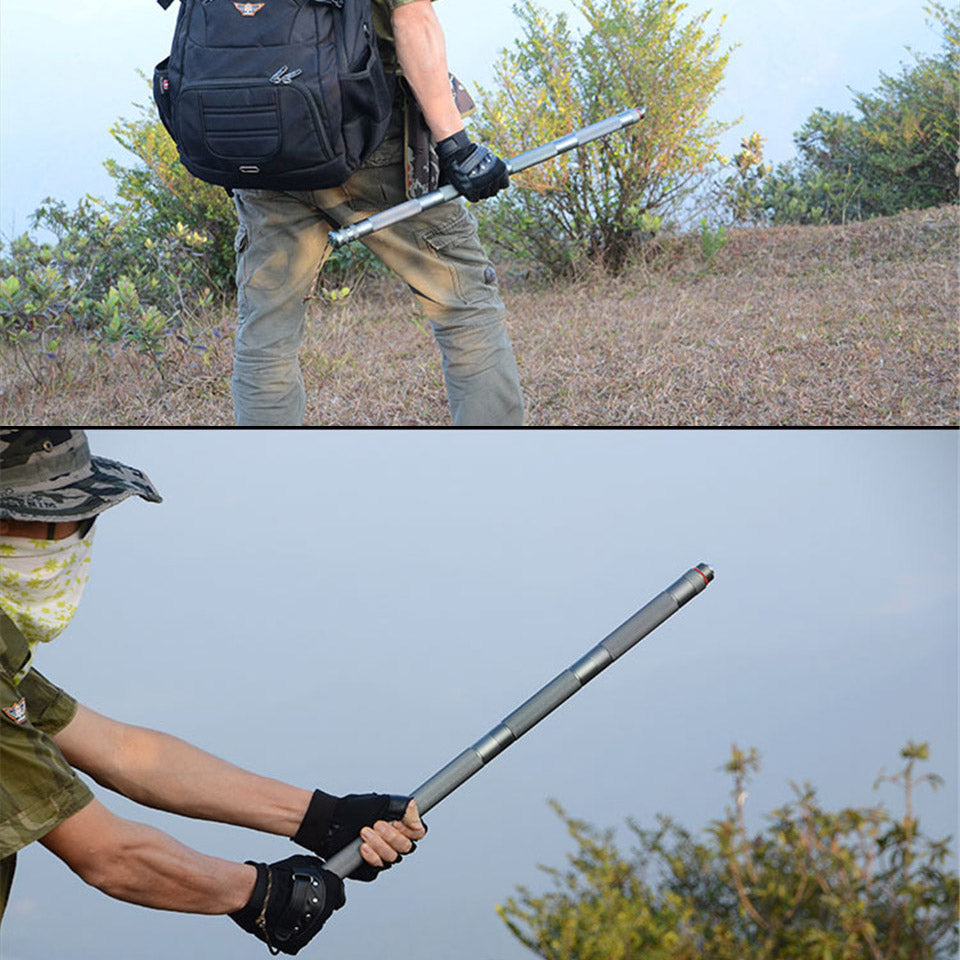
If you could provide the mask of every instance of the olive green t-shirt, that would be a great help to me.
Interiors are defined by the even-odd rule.
[[[77,709],[76,701],[32,668],[16,685],[12,681],[12,675],[0,669],[0,821],[0,923],[5,912],[15,869],[17,851],[44,836],[59,824],[85,807],[93,798],[93,794],[64,758],[51,737],[71,721]]]
[[[22,660],[20,648],[25,642],[8,618],[0,615],[0,773],[0,860],[40,838],[92,800],[94,795],[62,755],[52,738],[74,718],[77,701],[32,668],[21,679],[15,680],[17,666]]]

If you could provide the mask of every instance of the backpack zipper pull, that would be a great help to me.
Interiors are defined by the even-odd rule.
[[[269,78],[270,82],[274,84],[290,84],[295,77],[300,76],[303,72],[301,68],[287,74],[288,66],[284,65]]]

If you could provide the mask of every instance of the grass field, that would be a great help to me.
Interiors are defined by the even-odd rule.
[[[839,227],[789,227],[728,231],[727,242],[707,263],[698,236],[664,242],[658,253],[616,278],[546,286],[521,281],[502,268],[502,285],[531,425],[956,425],[958,412],[958,208],[948,207]],[[438,352],[403,285],[390,278],[366,282],[343,302],[323,305],[309,323],[301,354],[308,396],[307,425],[441,425],[449,422]],[[208,336],[204,354],[174,342],[158,365],[131,349],[91,356],[82,340],[66,341],[57,359],[32,376],[12,349],[0,359],[0,419],[6,423],[225,425],[233,422],[228,380],[232,358],[229,313],[220,320],[221,337]]]

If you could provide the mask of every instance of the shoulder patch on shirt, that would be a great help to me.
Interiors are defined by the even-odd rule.
[[[27,715],[26,702],[24,697],[9,706],[2,708],[4,714],[15,723],[21,725],[25,722]]]

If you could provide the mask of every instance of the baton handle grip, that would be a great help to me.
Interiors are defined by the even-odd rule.
[[[620,130],[643,119],[643,109],[631,108],[553,141],[520,154],[506,162],[508,173],[513,174]],[[330,232],[328,239],[334,250],[460,196],[456,188],[449,184],[421,197],[409,200],[359,221]]]
[[[557,676],[474,744],[465,750],[412,792],[421,816],[464,783],[490,761],[580,689],[595,676],[638,643],[684,605],[705,589],[715,575],[709,565],[702,563],[689,570],[673,584],[639,610],[581,658]],[[330,858],[324,865],[343,879],[364,862],[359,852],[362,841],[358,838]]]
[[[441,188],[418,198],[411,199],[353,224],[346,225],[335,231],[331,231],[328,238],[331,245],[335,250],[349,243],[363,238],[374,232],[381,230],[455,198],[460,195],[454,186],[448,184]]]

